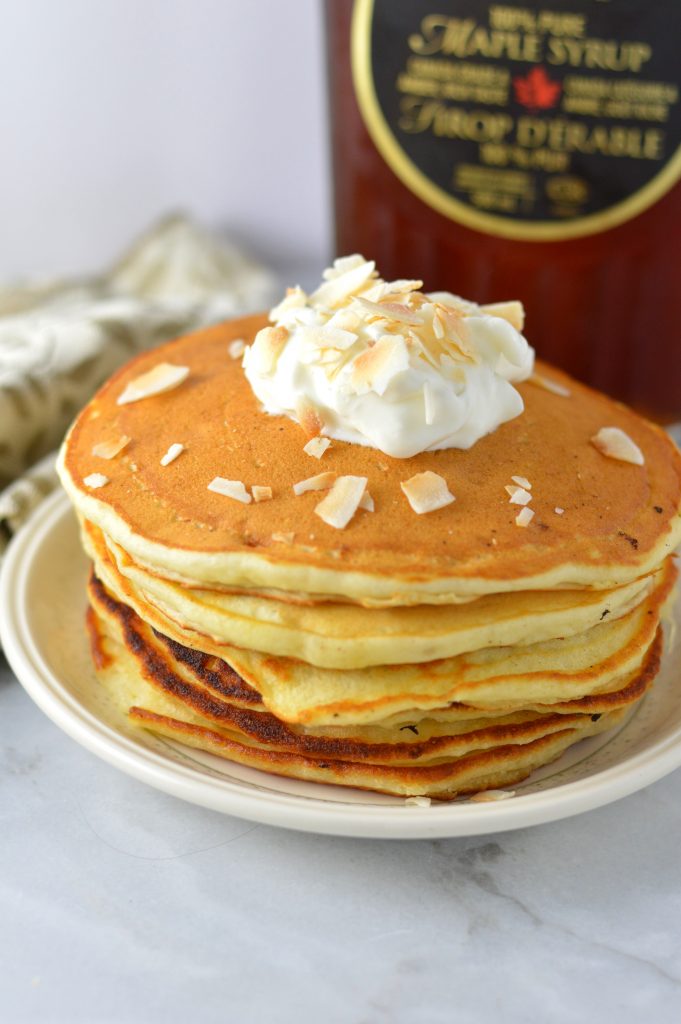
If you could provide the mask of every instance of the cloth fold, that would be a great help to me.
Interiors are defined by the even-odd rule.
[[[27,520],[43,499],[55,490],[59,483],[55,467],[57,451],[50,453],[33,466],[0,493],[0,565],[5,551],[13,536]]]
[[[277,283],[273,274],[244,253],[236,244],[218,239],[183,214],[167,217],[142,236],[109,272],[90,278],[0,288],[0,488],[7,488],[0,496],[0,558],[10,538],[46,494],[55,487],[54,452],[74,416],[111,372],[138,352],[173,337],[224,319],[269,307],[276,297]]]

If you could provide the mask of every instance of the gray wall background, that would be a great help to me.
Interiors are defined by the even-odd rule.
[[[321,0],[0,0],[0,280],[91,271],[104,266],[156,217],[170,209],[187,208],[208,226],[229,231],[278,268],[320,265],[330,252],[330,199]]]

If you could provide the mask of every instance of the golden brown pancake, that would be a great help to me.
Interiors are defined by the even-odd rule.
[[[595,714],[592,707],[560,713],[514,713],[491,720],[472,720],[446,730],[435,727],[426,719],[405,731],[348,729],[333,732],[293,729],[269,713],[243,707],[228,698],[222,687],[217,688],[215,671],[180,653],[151,631],[130,609],[112,599],[95,579],[89,585],[93,613],[90,625],[100,675],[106,684],[130,700],[129,715],[132,722],[235,761],[298,778],[357,786],[400,795],[428,795],[439,798],[525,778],[537,765],[558,756],[571,743],[617,724],[629,704],[641,697],[654,675],[658,653],[654,650],[622,701]]]
[[[655,568],[681,538],[681,457],[665,433],[620,405],[553,370],[544,371],[570,389],[569,397],[558,396],[530,382],[519,385],[526,411],[465,451],[448,449],[397,461],[374,449],[334,441],[320,463],[303,452],[306,436],[296,422],[262,413],[237,360],[230,359],[226,346],[237,336],[249,341],[266,320],[257,316],[214,327],[142,355],[116,373],[77,419],[63,451],[62,477],[79,510],[139,560],[169,576],[175,572],[193,582],[343,595],[356,600],[386,600],[397,604],[519,589],[619,585]],[[345,530],[334,530],[314,514],[319,492],[295,496],[291,485],[321,471],[367,476],[376,511],[359,511]],[[429,469],[445,477],[457,502],[429,515],[416,516],[400,491],[400,480]],[[190,367],[188,379],[174,390],[128,405],[115,404],[126,383],[163,361]],[[642,450],[646,463],[641,467],[606,458],[589,441],[604,426],[621,427]],[[247,506],[206,489],[215,476],[273,487],[273,500]],[[535,516],[528,528],[519,529],[504,486],[518,473],[531,481]],[[92,454],[94,445],[123,434],[132,440],[118,457],[106,461]],[[169,467],[159,462],[169,445],[180,442],[186,449]],[[82,482],[91,473],[104,473],[111,482],[95,492]]]
[[[81,519],[84,541],[98,576],[90,584],[92,646],[98,673],[136,724],[245,765],[296,778],[441,799],[519,781],[584,737],[612,727],[644,696],[658,669],[661,642],[660,609],[676,578],[669,555],[681,537],[681,456],[664,432],[620,405],[546,367],[539,371],[570,391],[565,397],[529,381],[519,386],[526,410],[465,451],[451,448],[398,461],[370,448],[334,441],[319,461],[303,452],[307,437],[295,422],[263,413],[228,345],[237,337],[248,343],[267,320],[253,316],[182,338],[134,360],[105,385],[76,421],[63,447],[59,471]],[[314,514],[320,491],[294,495],[293,484],[322,472],[366,477],[375,510],[358,510],[345,529],[335,530]],[[457,501],[438,511],[418,516],[403,495],[400,483],[428,469],[444,478]],[[119,406],[117,400],[131,381],[164,362],[189,368],[187,378],[167,392]],[[620,427],[645,456],[641,466],[608,458],[590,442],[603,427]],[[207,489],[215,476],[272,488],[272,499],[247,505]],[[506,489],[516,475],[531,481],[533,520],[520,528]],[[97,454],[97,446],[126,437],[128,442],[110,459]],[[160,458],[177,443],[184,451],[167,466]],[[91,473],[106,477],[96,490],[87,484]]]
[[[524,644],[581,633],[609,617],[612,621],[626,614],[662,584],[663,570],[611,590],[582,590],[534,591],[489,595],[464,604],[412,606],[375,609],[369,614],[357,605],[326,603],[312,607],[293,605],[266,598],[230,595],[183,586],[135,568],[119,548],[114,554],[95,529],[86,523],[85,546],[101,579],[146,620],[158,622],[163,630],[195,638],[191,643],[203,650],[221,654],[233,645],[275,655],[297,658],[317,667],[348,669],[432,661],[483,648]]]

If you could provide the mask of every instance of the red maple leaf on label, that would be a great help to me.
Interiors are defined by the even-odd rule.
[[[520,76],[513,78],[513,85],[517,102],[528,108],[537,110],[550,108],[557,104],[561,91],[561,83],[549,78],[543,66],[534,67],[524,78]]]

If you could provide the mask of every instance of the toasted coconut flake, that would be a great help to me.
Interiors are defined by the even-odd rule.
[[[102,474],[98,473],[91,473],[83,479],[83,483],[90,489],[97,489],[102,487],[109,483],[109,478]]]
[[[322,275],[324,280],[331,280],[336,278],[348,271],[364,265],[366,261],[361,254],[356,253],[345,256],[338,257],[333,261],[333,266],[324,270]]]
[[[500,790],[487,790],[475,794],[469,798],[469,802],[477,802],[481,803],[490,802],[495,802],[512,798],[516,795],[516,791]]]
[[[520,301],[514,300],[510,301],[483,305],[480,308],[485,314],[502,318],[511,324],[517,331],[522,332],[524,327],[525,313],[523,305]]]
[[[355,334],[362,322],[362,318],[356,311],[346,307],[342,307],[335,312],[326,323],[325,328],[337,329]]]
[[[570,397],[571,393],[568,388],[549,378],[536,372],[530,376],[529,381],[545,390],[562,397]]]
[[[272,499],[273,494],[271,486],[258,485],[254,485],[251,489],[253,498],[256,503]]]
[[[337,529],[342,529],[346,527],[354,515],[361,502],[367,483],[367,477],[349,476],[338,477],[329,492],[316,507],[314,511],[323,521]]]
[[[433,333],[438,340],[443,339],[445,335],[445,330],[441,315],[437,309],[435,309],[432,322]]]
[[[365,310],[382,319],[387,319],[413,326],[417,326],[423,324],[423,317],[403,303],[389,302],[380,303],[371,301],[362,296],[358,296],[355,301]]]
[[[185,380],[189,373],[189,367],[162,362],[129,382],[117,399],[117,405],[127,404],[168,391],[176,387]]]
[[[312,438],[304,445],[303,450],[307,454],[317,459],[321,459],[321,458],[330,446],[331,442],[329,438],[316,436]]]
[[[333,472],[324,472],[301,481],[293,485],[294,494],[298,496],[306,492],[311,491],[326,490],[331,488],[338,475]]]
[[[115,440],[104,441],[94,445],[92,449],[92,455],[103,459],[110,460],[120,454],[129,443],[131,438],[123,434],[121,437]]]
[[[322,347],[332,348],[343,351],[351,347],[358,339],[358,335],[353,331],[341,328],[328,323],[319,329],[319,342]]]
[[[453,309],[465,315],[475,315],[480,309],[479,305],[475,302],[465,299],[458,295],[448,292],[437,291],[428,293],[428,299],[450,309]]]
[[[235,339],[228,345],[228,352],[231,358],[235,360],[241,358],[243,355],[246,347],[244,339]]]
[[[447,482],[439,475],[431,471],[426,471],[415,475],[408,480],[400,483],[401,488],[414,512],[418,514],[423,514],[437,510],[454,502],[455,498],[448,489]]]
[[[465,315],[463,311],[455,307],[439,303],[435,303],[436,310],[444,325],[446,332],[455,339],[463,355],[475,362],[478,358],[476,353],[469,345],[470,331],[465,319]]]
[[[603,427],[590,439],[592,444],[604,455],[612,459],[641,466],[645,462],[643,454],[640,449],[624,431],[616,427]]]
[[[320,434],[324,424],[319,411],[312,403],[306,400],[302,400],[296,406],[296,416],[299,423],[308,438],[312,438]]]
[[[359,289],[356,292],[349,300],[351,302],[354,297],[361,296],[371,302],[378,302],[384,297],[385,291],[385,287],[384,282],[378,281],[372,277],[368,282]]]
[[[511,480],[522,488],[528,490],[532,490],[532,485],[525,477],[519,476],[512,476]]]
[[[395,376],[409,368],[409,354],[404,339],[400,336],[383,335],[377,343],[364,351],[353,360],[350,384],[353,391],[358,395],[365,394],[372,390],[381,397]]]
[[[231,480],[217,476],[208,485],[208,490],[248,505],[252,500],[251,496],[247,491],[245,486],[242,481]]]
[[[310,297],[310,303],[330,307],[334,307],[340,305],[363,286],[373,276],[375,269],[375,261],[364,261],[353,265],[348,269],[322,284]]]
[[[532,496],[530,492],[520,487],[512,488],[507,487],[506,489],[510,494],[509,503],[518,505],[527,506],[532,499]]]
[[[414,279],[397,279],[394,281],[384,283],[384,295],[392,295],[396,293],[403,293],[408,295],[412,292],[417,292],[421,290],[423,286],[423,281]]]
[[[315,314],[311,307],[307,306],[292,311],[291,315],[296,324],[304,326],[310,326],[316,322]]]
[[[520,527],[527,527],[531,521],[535,514],[533,510],[527,506],[519,512],[515,519],[516,525]]]
[[[307,300],[307,295],[298,285],[293,288],[288,288],[284,299],[276,306],[270,310],[269,318],[273,323],[289,311],[305,307]]]
[[[271,375],[275,369],[280,355],[289,337],[289,331],[284,326],[268,327],[262,329],[257,333],[250,351],[250,364],[256,373],[263,376]]]
[[[432,802],[431,798],[424,796],[414,796],[410,797],[406,797],[404,802],[406,806],[430,807]]]
[[[289,544],[293,542],[295,536],[294,532],[273,532],[271,536],[272,540],[279,543],[285,543]]]
[[[374,502],[372,497],[366,489],[359,503],[359,508],[372,512],[375,511],[375,507]]]
[[[563,508],[559,507],[555,507],[554,509],[554,513],[558,515],[563,515],[565,511]]]
[[[184,450],[184,445],[180,443],[175,443],[170,445],[167,451],[160,460],[160,465],[166,466],[173,462]]]

